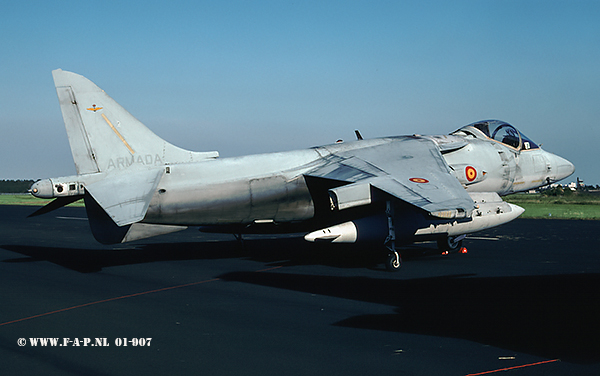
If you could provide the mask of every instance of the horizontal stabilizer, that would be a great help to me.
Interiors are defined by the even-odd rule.
[[[180,231],[187,229],[187,226],[169,225],[148,224],[142,223],[133,223],[130,227],[124,238],[120,241],[123,243],[165,234]]]
[[[114,176],[108,176],[104,179],[86,186],[86,190],[100,206],[119,227],[141,221],[146,214],[151,199],[163,174],[163,169],[153,169],[151,170],[141,170],[118,174]]]
[[[103,244],[114,244],[127,242],[184,230],[188,227],[185,226],[135,223],[122,226],[118,226],[114,221],[107,213],[95,200],[89,193],[84,196],[86,210],[88,217],[91,230],[94,237],[97,241]]]

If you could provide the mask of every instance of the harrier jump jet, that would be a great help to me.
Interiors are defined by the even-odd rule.
[[[561,180],[574,172],[574,166],[567,160],[545,151],[510,124],[496,120],[481,121],[463,127],[449,135],[425,136],[418,135],[365,139],[357,132],[357,141],[333,144],[303,150],[220,159],[217,151],[195,152],[181,149],[161,139],[123,108],[95,84],[82,76],[58,69],[52,72],[76,168],[77,175],[39,180],[30,189],[35,197],[56,199],[32,215],[42,214],[83,198],[93,235],[100,243],[109,244],[131,241],[181,230],[191,226],[199,226],[201,230],[238,234],[259,233],[305,232],[305,240],[312,242],[350,243],[361,242],[374,244],[387,254],[386,268],[393,271],[401,267],[401,258],[396,247],[426,240],[437,240],[440,248],[450,250],[457,248],[466,234],[506,223],[519,216],[524,209],[503,201],[500,196],[515,192],[524,191]]]

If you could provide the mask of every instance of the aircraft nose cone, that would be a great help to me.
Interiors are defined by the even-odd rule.
[[[557,157],[557,175],[559,175],[559,179],[561,179],[565,178],[569,176],[575,172],[575,166],[569,161],[561,157]]]
[[[555,172],[555,181],[563,179],[569,176],[575,172],[575,166],[571,162],[557,155],[552,154],[552,166]]]

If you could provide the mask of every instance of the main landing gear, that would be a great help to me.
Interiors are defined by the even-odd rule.
[[[438,238],[437,243],[438,249],[444,254],[452,253],[457,252],[462,249],[463,240],[467,235],[453,236],[446,236],[448,235]]]
[[[393,222],[393,205],[390,201],[386,201],[386,212],[388,228],[388,235],[384,243],[385,247],[387,251],[387,256],[385,266],[388,271],[394,272],[398,271],[401,267],[402,263],[402,259],[400,255],[395,248],[395,230]]]

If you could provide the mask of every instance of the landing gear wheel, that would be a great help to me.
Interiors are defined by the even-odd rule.
[[[437,240],[438,249],[442,251],[452,252],[456,252],[461,249],[464,237],[464,236],[446,236],[442,237]]]
[[[389,252],[385,263],[386,269],[391,272],[396,272],[400,269],[402,264],[402,260],[400,255],[398,252],[394,251],[395,252]]]

